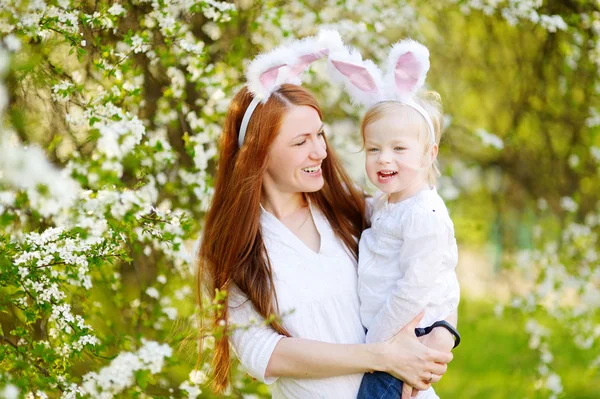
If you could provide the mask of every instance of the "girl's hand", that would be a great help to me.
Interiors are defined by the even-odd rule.
[[[419,391],[408,384],[407,383],[403,383],[403,388],[401,396],[401,399],[410,399],[411,397],[415,397],[418,393]]]
[[[419,337],[419,340],[426,346],[432,349],[443,352],[451,352],[454,346],[455,341],[454,338],[450,332],[444,328],[439,327],[433,329],[429,334]]]
[[[423,316],[422,312],[403,328],[393,337],[380,345],[383,345],[381,354],[384,356],[384,371],[405,382],[405,385],[409,385],[413,388],[420,390],[428,389],[432,383],[438,382],[447,369],[447,364],[452,360],[453,356],[449,350],[443,352],[429,348],[422,344],[414,334],[414,330]]]

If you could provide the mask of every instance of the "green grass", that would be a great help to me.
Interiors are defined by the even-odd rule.
[[[459,328],[463,343],[454,351],[455,356],[442,380],[434,386],[440,398],[482,398],[489,399],[512,398],[545,398],[532,387],[537,377],[538,354],[528,347],[529,335],[524,331],[525,317],[510,309],[500,318],[496,317],[493,311],[494,304],[464,300],[461,304],[459,311]],[[559,326],[555,331],[556,338],[552,340],[551,350],[555,356],[552,365],[561,377],[564,390],[562,397],[572,399],[595,399],[600,397],[600,375],[597,369],[591,370],[586,367],[593,358],[599,354],[598,345],[586,351],[578,350],[565,330]]]

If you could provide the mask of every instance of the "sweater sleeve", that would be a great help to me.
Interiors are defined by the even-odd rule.
[[[403,276],[397,282],[392,294],[388,296],[384,305],[374,317],[367,334],[367,343],[387,341],[413,319],[431,302],[436,290],[435,281],[444,266],[444,256],[450,249],[449,233],[447,224],[434,212],[419,209],[406,215],[401,222],[401,229],[398,233],[402,240],[402,247],[399,254],[397,267],[404,271]]]
[[[237,287],[233,287],[230,291],[228,301],[229,322],[234,328],[230,336],[230,342],[232,347],[242,366],[247,373],[258,380],[267,384],[271,384],[277,380],[277,377],[273,378],[265,378],[266,369],[271,356],[278,342],[284,336],[279,334],[265,323],[264,319],[255,309],[251,302]]]

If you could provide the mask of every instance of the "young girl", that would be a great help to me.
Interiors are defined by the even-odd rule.
[[[366,169],[369,179],[380,191],[376,194],[370,228],[363,232],[359,246],[359,291],[361,320],[367,331],[367,342],[381,342],[387,340],[423,310],[425,314],[418,327],[426,327],[456,312],[459,299],[459,288],[455,272],[457,260],[457,249],[452,222],[444,203],[434,187],[437,171],[435,164],[440,133],[441,113],[432,104],[422,103],[423,107],[432,117],[435,133],[435,141],[424,118],[413,108],[398,102],[381,102],[369,109],[363,120],[361,128],[366,151]],[[402,390],[402,382],[385,373],[365,374],[359,394],[371,392],[373,388],[390,387],[389,397],[397,397]],[[436,397],[432,388],[418,396],[423,398]]]
[[[361,320],[367,331],[367,342],[382,342],[392,337],[395,333],[423,311],[424,315],[416,331],[416,335],[423,335],[439,324],[457,334],[451,325],[436,322],[456,313],[459,300],[459,287],[455,272],[457,261],[457,249],[453,225],[443,200],[438,194],[434,185],[439,172],[435,164],[441,132],[442,116],[437,94],[434,100],[416,99],[415,92],[423,84],[429,65],[427,48],[413,41],[404,41],[393,47],[388,64],[388,75],[382,78],[373,64],[358,59],[356,53],[330,55],[333,66],[345,79],[346,86],[355,101],[361,103],[375,102],[368,110],[361,124],[361,131],[366,151],[366,171],[369,179],[379,189],[374,198],[370,228],[362,233],[359,245],[358,283]],[[411,388],[389,374],[377,372],[364,375],[357,398],[396,398]],[[418,394],[418,398],[438,398],[432,387]]]

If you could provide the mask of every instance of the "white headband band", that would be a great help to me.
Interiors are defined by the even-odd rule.
[[[241,148],[244,142],[249,122],[254,111],[258,105],[261,101],[258,97],[254,97],[252,101],[246,110],[243,117],[239,132],[238,141],[239,148]]]
[[[261,101],[255,97],[250,104],[246,110],[243,117],[240,128],[238,139],[238,144],[240,148],[242,147],[244,142],[249,122],[253,113],[258,105]],[[431,136],[432,143],[435,144],[436,142],[435,136],[435,132],[432,121],[426,110],[418,104],[414,102],[400,102],[400,103],[411,107],[421,114],[425,120],[428,126]]]
[[[402,104],[411,107],[421,114],[426,121],[432,142],[432,144],[436,144],[435,129],[432,121],[427,111],[421,106],[417,103],[413,101],[406,102],[400,101],[396,101]]]

